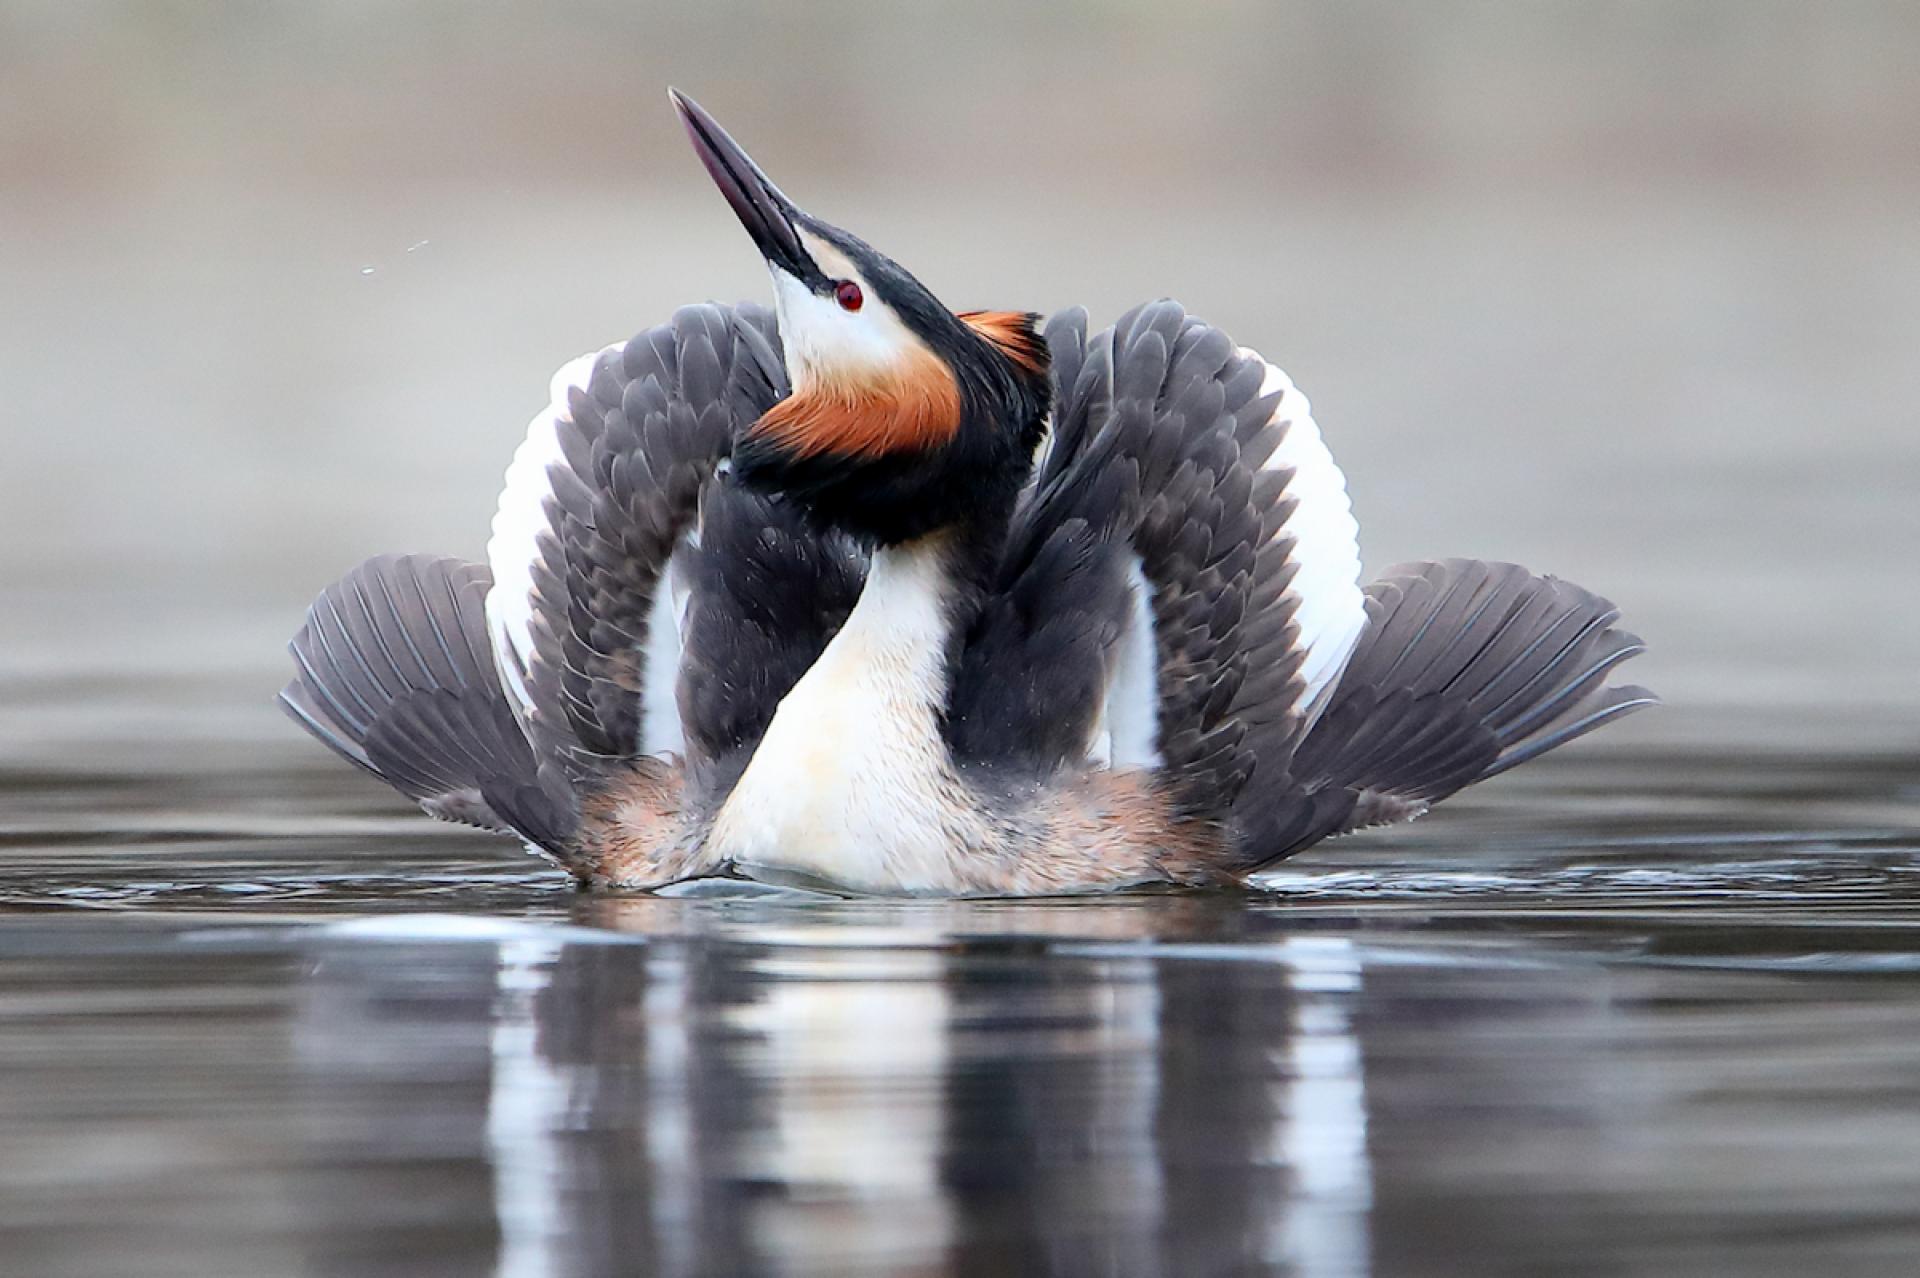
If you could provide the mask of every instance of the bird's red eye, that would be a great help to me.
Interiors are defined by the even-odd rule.
[[[851,312],[859,311],[864,301],[863,292],[858,284],[847,279],[836,284],[834,291],[835,299],[844,310]]]

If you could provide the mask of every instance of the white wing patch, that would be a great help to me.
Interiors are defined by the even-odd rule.
[[[1138,555],[1130,555],[1128,564],[1131,595],[1131,611],[1102,711],[1102,726],[1095,732],[1104,734],[1106,765],[1118,770],[1158,768],[1163,762],[1157,747],[1159,725],[1156,647],[1151,583],[1147,580]]]
[[[552,492],[548,468],[564,460],[558,437],[558,425],[570,420],[569,395],[575,388],[584,391],[600,358],[624,350],[622,342],[568,362],[552,377],[549,405],[533,419],[506,472],[486,553],[495,580],[485,605],[497,669],[510,700],[523,720],[532,708],[522,674],[532,657],[533,567],[538,555],[538,539],[549,527],[545,506]],[[684,616],[684,591],[675,587],[674,563],[670,559],[650,612],[649,638],[644,659],[645,712],[640,749],[651,754],[685,749],[673,691],[680,663],[680,624]]]
[[[660,579],[656,584],[650,610],[643,662],[644,691],[641,752],[654,755],[685,754],[684,730],[677,703],[677,682],[683,654],[682,637],[686,592],[678,546],[663,566]]]
[[[1295,474],[1286,492],[1298,503],[1282,532],[1295,540],[1294,556],[1301,565],[1287,592],[1299,600],[1296,618],[1305,655],[1301,670],[1305,685],[1295,709],[1312,714],[1344,668],[1366,623],[1356,525],[1343,476],[1311,415],[1311,404],[1285,372],[1249,348],[1240,348],[1239,355],[1266,366],[1262,394],[1282,393],[1275,414],[1287,423],[1281,443],[1265,464],[1265,470],[1291,468]]]
[[[1280,535],[1292,536],[1299,568],[1287,592],[1298,599],[1296,618],[1305,655],[1302,665],[1303,689],[1294,709],[1310,717],[1316,715],[1355,647],[1366,621],[1357,535],[1344,477],[1322,439],[1306,396],[1294,386],[1287,374],[1250,349],[1241,347],[1238,354],[1266,368],[1261,395],[1281,394],[1275,413],[1286,425],[1282,440],[1262,469],[1294,471],[1286,493],[1298,503]],[[1089,751],[1089,764],[1119,770],[1159,768],[1164,762],[1157,749],[1159,693],[1151,585],[1135,555],[1129,564],[1132,609]]]
[[[551,379],[549,405],[533,419],[508,468],[496,508],[486,554],[495,581],[486,600],[487,621],[503,685],[523,719],[531,708],[531,700],[520,674],[532,658],[532,569],[538,555],[538,537],[549,528],[544,504],[552,494],[549,467],[564,460],[557,433],[559,424],[570,420],[568,400],[571,389],[585,389],[602,351],[580,356],[564,365]]]

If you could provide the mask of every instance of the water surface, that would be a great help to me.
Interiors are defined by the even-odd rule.
[[[967,903],[587,895],[502,845],[409,817],[354,778],[302,754],[221,780],[15,771],[7,781],[0,867],[0,1251],[10,1275],[898,1273],[1675,1274],[1907,1273],[1920,1242],[1920,854],[1915,756],[1894,750],[1804,758],[1593,746],[1536,767],[1407,830],[1335,842],[1283,868],[1267,893],[1144,894],[1093,900]]]

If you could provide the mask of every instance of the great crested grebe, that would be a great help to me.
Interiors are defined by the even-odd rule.
[[[1418,816],[1436,802],[1653,701],[1642,688],[1607,686],[1611,668],[1642,649],[1604,598],[1512,565],[1459,560],[1399,566],[1364,590],[1345,484],[1299,392],[1279,369],[1167,300],[1140,307],[1090,338],[1084,313],[951,312],[894,261],[792,204],[700,106],[671,93],[699,157],[770,266],[776,307],[704,305],[562,369],[508,471],[484,565],[418,555],[369,560],[322,594],[291,646],[299,671],[281,699],[314,736],[440,816],[518,836],[589,884],[642,888],[724,873],[882,893],[1011,895],[1236,881],[1326,836]]]

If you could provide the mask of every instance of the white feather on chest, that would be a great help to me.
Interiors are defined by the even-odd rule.
[[[764,737],[714,824],[708,847],[744,868],[800,872],[860,890],[938,891],[950,882],[953,856],[977,840],[977,817],[960,801],[938,717],[946,696],[948,617],[945,547],[932,538],[911,545],[878,550],[859,601],[838,634],[780,704]]]

